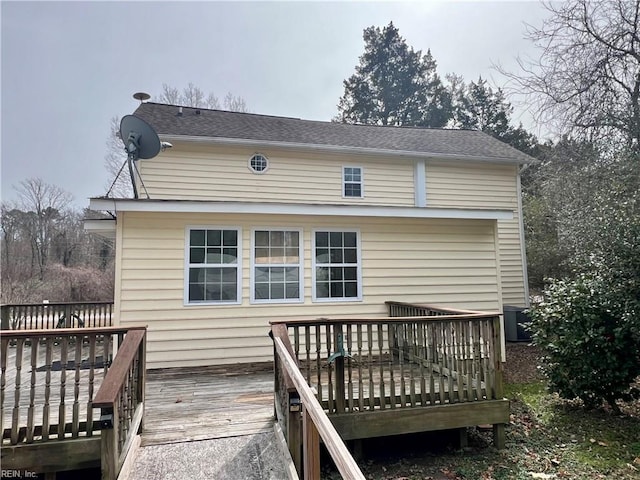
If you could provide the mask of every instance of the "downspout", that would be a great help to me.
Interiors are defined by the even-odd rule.
[[[528,271],[526,251],[525,233],[524,226],[524,214],[522,206],[522,198],[521,173],[529,166],[525,164],[518,170],[517,177],[517,197],[519,216],[520,243],[521,249],[521,254],[523,273],[524,290],[525,300],[525,307],[530,307],[530,296],[528,280]]]

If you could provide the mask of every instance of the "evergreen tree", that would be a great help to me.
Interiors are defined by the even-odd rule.
[[[360,63],[356,68],[356,73],[344,82],[345,91],[338,104],[338,115],[334,120],[342,122],[394,126],[444,127],[451,118],[451,99],[447,90],[436,72],[436,63],[429,50],[425,55],[409,46],[392,23],[382,29],[373,26],[364,30],[365,52],[360,58]]]

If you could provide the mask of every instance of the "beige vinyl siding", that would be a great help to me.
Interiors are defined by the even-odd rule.
[[[279,202],[288,203],[375,205],[397,205],[412,206],[414,202],[413,186],[413,162],[348,156],[285,152],[266,149],[259,151],[269,159],[269,167],[264,173],[256,174],[249,169],[248,161],[256,151],[238,148],[211,148],[207,149],[176,144],[173,148],[150,160],[139,161],[139,167],[146,191],[152,199]],[[363,168],[364,198],[342,198],[342,166],[359,166]]]
[[[502,289],[502,300],[505,305],[526,306],[521,243],[520,224],[520,214],[518,210],[517,173],[518,166],[512,165],[490,165],[477,163],[427,162],[426,175],[427,205],[433,207],[510,209],[515,213],[512,220],[498,220],[498,236],[499,240]]]
[[[122,259],[117,314],[121,326],[148,324],[148,366],[152,368],[232,363],[271,360],[273,352],[268,333],[270,320],[286,318],[304,318],[387,315],[384,302],[388,300],[427,302],[463,308],[494,310],[501,308],[497,262],[495,255],[495,222],[471,220],[432,220],[318,217],[264,215],[260,216],[237,215],[149,213],[123,212],[118,215],[118,229],[121,235],[118,247]],[[242,228],[242,303],[238,305],[184,305],[185,231],[187,226],[202,226],[233,226]],[[252,227],[302,227],[304,248],[304,304],[250,304],[250,248]],[[360,234],[363,301],[312,303],[311,239],[315,228],[357,229]]]

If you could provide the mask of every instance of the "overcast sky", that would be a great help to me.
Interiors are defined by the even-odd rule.
[[[14,186],[28,178],[39,177],[74,194],[76,207],[88,206],[88,197],[104,195],[110,182],[104,164],[110,118],[132,113],[138,103],[131,95],[140,90],[157,97],[164,83],[181,88],[190,82],[222,99],[228,91],[244,98],[251,112],[328,121],[337,113],[336,105],[343,92],[343,80],[351,75],[364,49],[362,30],[371,25],[383,27],[392,21],[410,46],[425,51],[430,48],[442,76],[453,71],[469,81],[482,76],[501,86],[505,81],[490,67],[494,62],[513,69],[517,55],[535,54],[525,36],[525,22],[538,26],[545,13],[539,2],[456,2],[452,1],[434,2],[240,2],[1,2],[1,200],[15,199]]]

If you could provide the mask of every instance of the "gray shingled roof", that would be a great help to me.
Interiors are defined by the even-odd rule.
[[[183,107],[181,116],[177,106],[149,102],[140,104],[134,114],[151,124],[159,135],[221,138],[333,147],[382,150],[390,152],[409,152],[426,156],[463,157],[519,163],[530,163],[533,158],[482,132],[469,130],[437,129],[406,127],[390,127],[346,124],[253,114]]]

